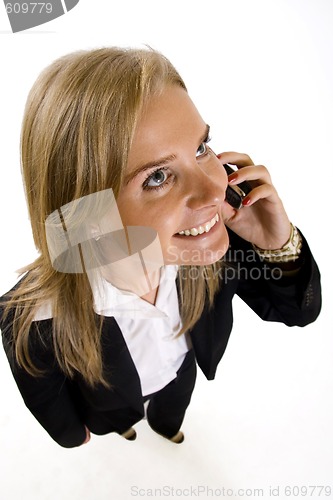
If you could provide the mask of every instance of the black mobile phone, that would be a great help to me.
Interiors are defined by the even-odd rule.
[[[242,208],[242,201],[245,197],[252,189],[251,185],[245,181],[237,185],[232,186],[228,185],[226,192],[226,200],[233,208],[238,209]],[[224,167],[228,175],[229,175],[236,171],[228,164],[223,164]]]

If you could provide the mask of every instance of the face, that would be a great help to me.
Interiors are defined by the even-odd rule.
[[[166,88],[160,96],[151,99],[139,121],[135,132],[122,187],[121,186],[117,203],[124,226],[149,226],[156,230],[159,236],[165,264],[194,265],[208,265],[220,259],[228,249],[228,236],[221,215],[227,184],[227,175],[219,160],[208,146],[209,129],[186,92],[179,86],[174,85]]]

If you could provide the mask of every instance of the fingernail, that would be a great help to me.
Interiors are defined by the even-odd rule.
[[[236,182],[238,177],[237,173],[233,174],[231,174],[228,178],[228,183],[231,184]]]
[[[242,204],[246,206],[249,206],[252,202],[251,198],[246,197],[242,200]]]

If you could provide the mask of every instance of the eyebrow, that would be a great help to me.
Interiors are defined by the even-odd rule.
[[[125,176],[124,181],[125,186],[134,179],[138,175],[145,171],[155,167],[161,167],[174,160],[177,158],[175,154],[170,155],[166,156],[159,159],[151,161],[139,166],[127,175]],[[202,142],[206,142],[208,140],[210,129],[210,127],[207,123],[204,133],[199,140],[199,146]]]

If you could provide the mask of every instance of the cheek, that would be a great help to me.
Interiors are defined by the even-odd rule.
[[[165,199],[161,200],[155,199],[148,202],[145,200],[134,198],[125,193],[118,197],[117,202],[118,209],[123,223],[126,226],[147,226],[155,229],[158,233],[161,241],[170,238],[175,232],[177,228],[177,218],[175,212],[170,203]]]
[[[123,190],[120,194],[117,199],[117,205],[122,221],[125,226],[134,225],[143,225],[144,215],[144,207],[140,202],[131,192],[127,190]]]
[[[176,213],[170,209],[168,209],[164,206],[159,209],[156,207],[153,209],[149,217],[148,212],[143,224],[153,227],[158,233],[161,241],[166,241],[170,239],[174,235],[178,228],[177,221]]]

